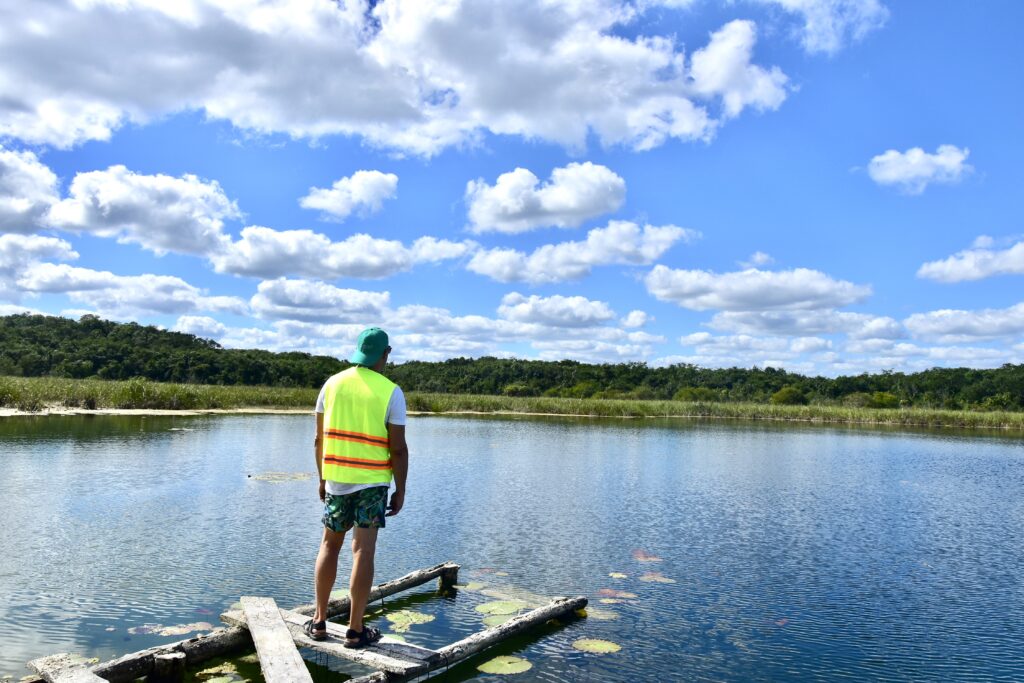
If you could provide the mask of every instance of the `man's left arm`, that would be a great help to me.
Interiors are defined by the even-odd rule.
[[[387,426],[388,430],[391,465],[396,488],[391,497],[389,510],[385,515],[390,516],[398,515],[404,504],[408,466],[408,449],[405,437],[405,424],[399,425],[389,423]]]
[[[314,446],[315,458],[319,481],[319,497],[321,501],[325,501],[326,489],[325,482],[322,472],[323,449],[324,415],[322,412],[316,412],[316,432]]]

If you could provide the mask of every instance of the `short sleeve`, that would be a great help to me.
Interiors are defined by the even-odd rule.
[[[398,426],[404,426],[406,423],[407,413],[406,402],[403,391],[400,387],[396,386],[392,394],[389,402],[385,420],[386,423]]]
[[[325,412],[325,397],[326,383],[321,389],[316,404],[315,412],[321,414]]]

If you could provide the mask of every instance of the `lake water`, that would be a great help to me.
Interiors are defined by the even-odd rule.
[[[526,658],[534,668],[512,680],[558,681],[1024,680],[1024,441],[1019,437],[656,420],[510,419],[415,417],[407,427],[412,456],[406,509],[382,531],[377,564],[379,582],[448,559],[462,564],[461,581],[524,589],[543,595],[587,595],[596,609],[585,619],[515,640],[493,651]],[[202,629],[242,595],[270,595],[285,607],[309,601],[321,512],[314,479],[272,483],[247,476],[269,472],[314,473],[311,416],[6,418],[0,421],[0,676],[25,676],[24,661],[64,650],[104,659],[184,637],[154,633],[158,625]],[[403,599],[388,598],[385,609],[411,608],[435,618],[406,632],[409,642],[436,647],[483,628],[475,606],[492,598],[467,589],[443,598],[426,586]],[[572,649],[578,638],[605,638],[623,646],[619,653],[598,655]],[[488,654],[446,675],[444,680],[489,679],[474,669]],[[617,604],[599,604],[602,588],[636,594]],[[342,662],[319,661],[335,671],[357,673]],[[346,544],[339,575],[346,576],[350,561]],[[319,680],[344,679],[318,667]]]

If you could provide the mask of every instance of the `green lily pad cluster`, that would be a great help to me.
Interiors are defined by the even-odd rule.
[[[484,603],[475,608],[478,612],[489,615],[509,615],[514,614],[528,607],[526,602],[519,600],[501,600]]]
[[[503,655],[492,659],[477,667],[479,671],[489,674],[506,675],[522,673],[532,668],[532,664],[528,661],[519,657],[507,655]]]
[[[573,647],[578,650],[589,653],[600,654],[606,654],[620,652],[621,646],[611,641],[599,639],[582,638],[573,642]]]
[[[639,580],[643,582],[650,582],[668,584],[677,583],[674,579],[669,578],[658,572],[647,572],[639,577]]]
[[[466,584],[461,585],[457,584],[453,587],[461,590],[474,591],[479,591],[487,586],[487,583],[471,581]]]
[[[413,625],[428,623],[435,620],[435,616],[411,610],[407,610],[403,609],[396,612],[392,612],[385,615],[385,618],[391,623],[393,631],[401,633],[407,632]]]

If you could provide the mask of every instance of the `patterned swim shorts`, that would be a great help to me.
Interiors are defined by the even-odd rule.
[[[388,486],[373,486],[350,494],[338,495],[326,494],[322,524],[334,532],[343,533],[355,526],[362,528],[385,528],[385,514],[389,490]]]

